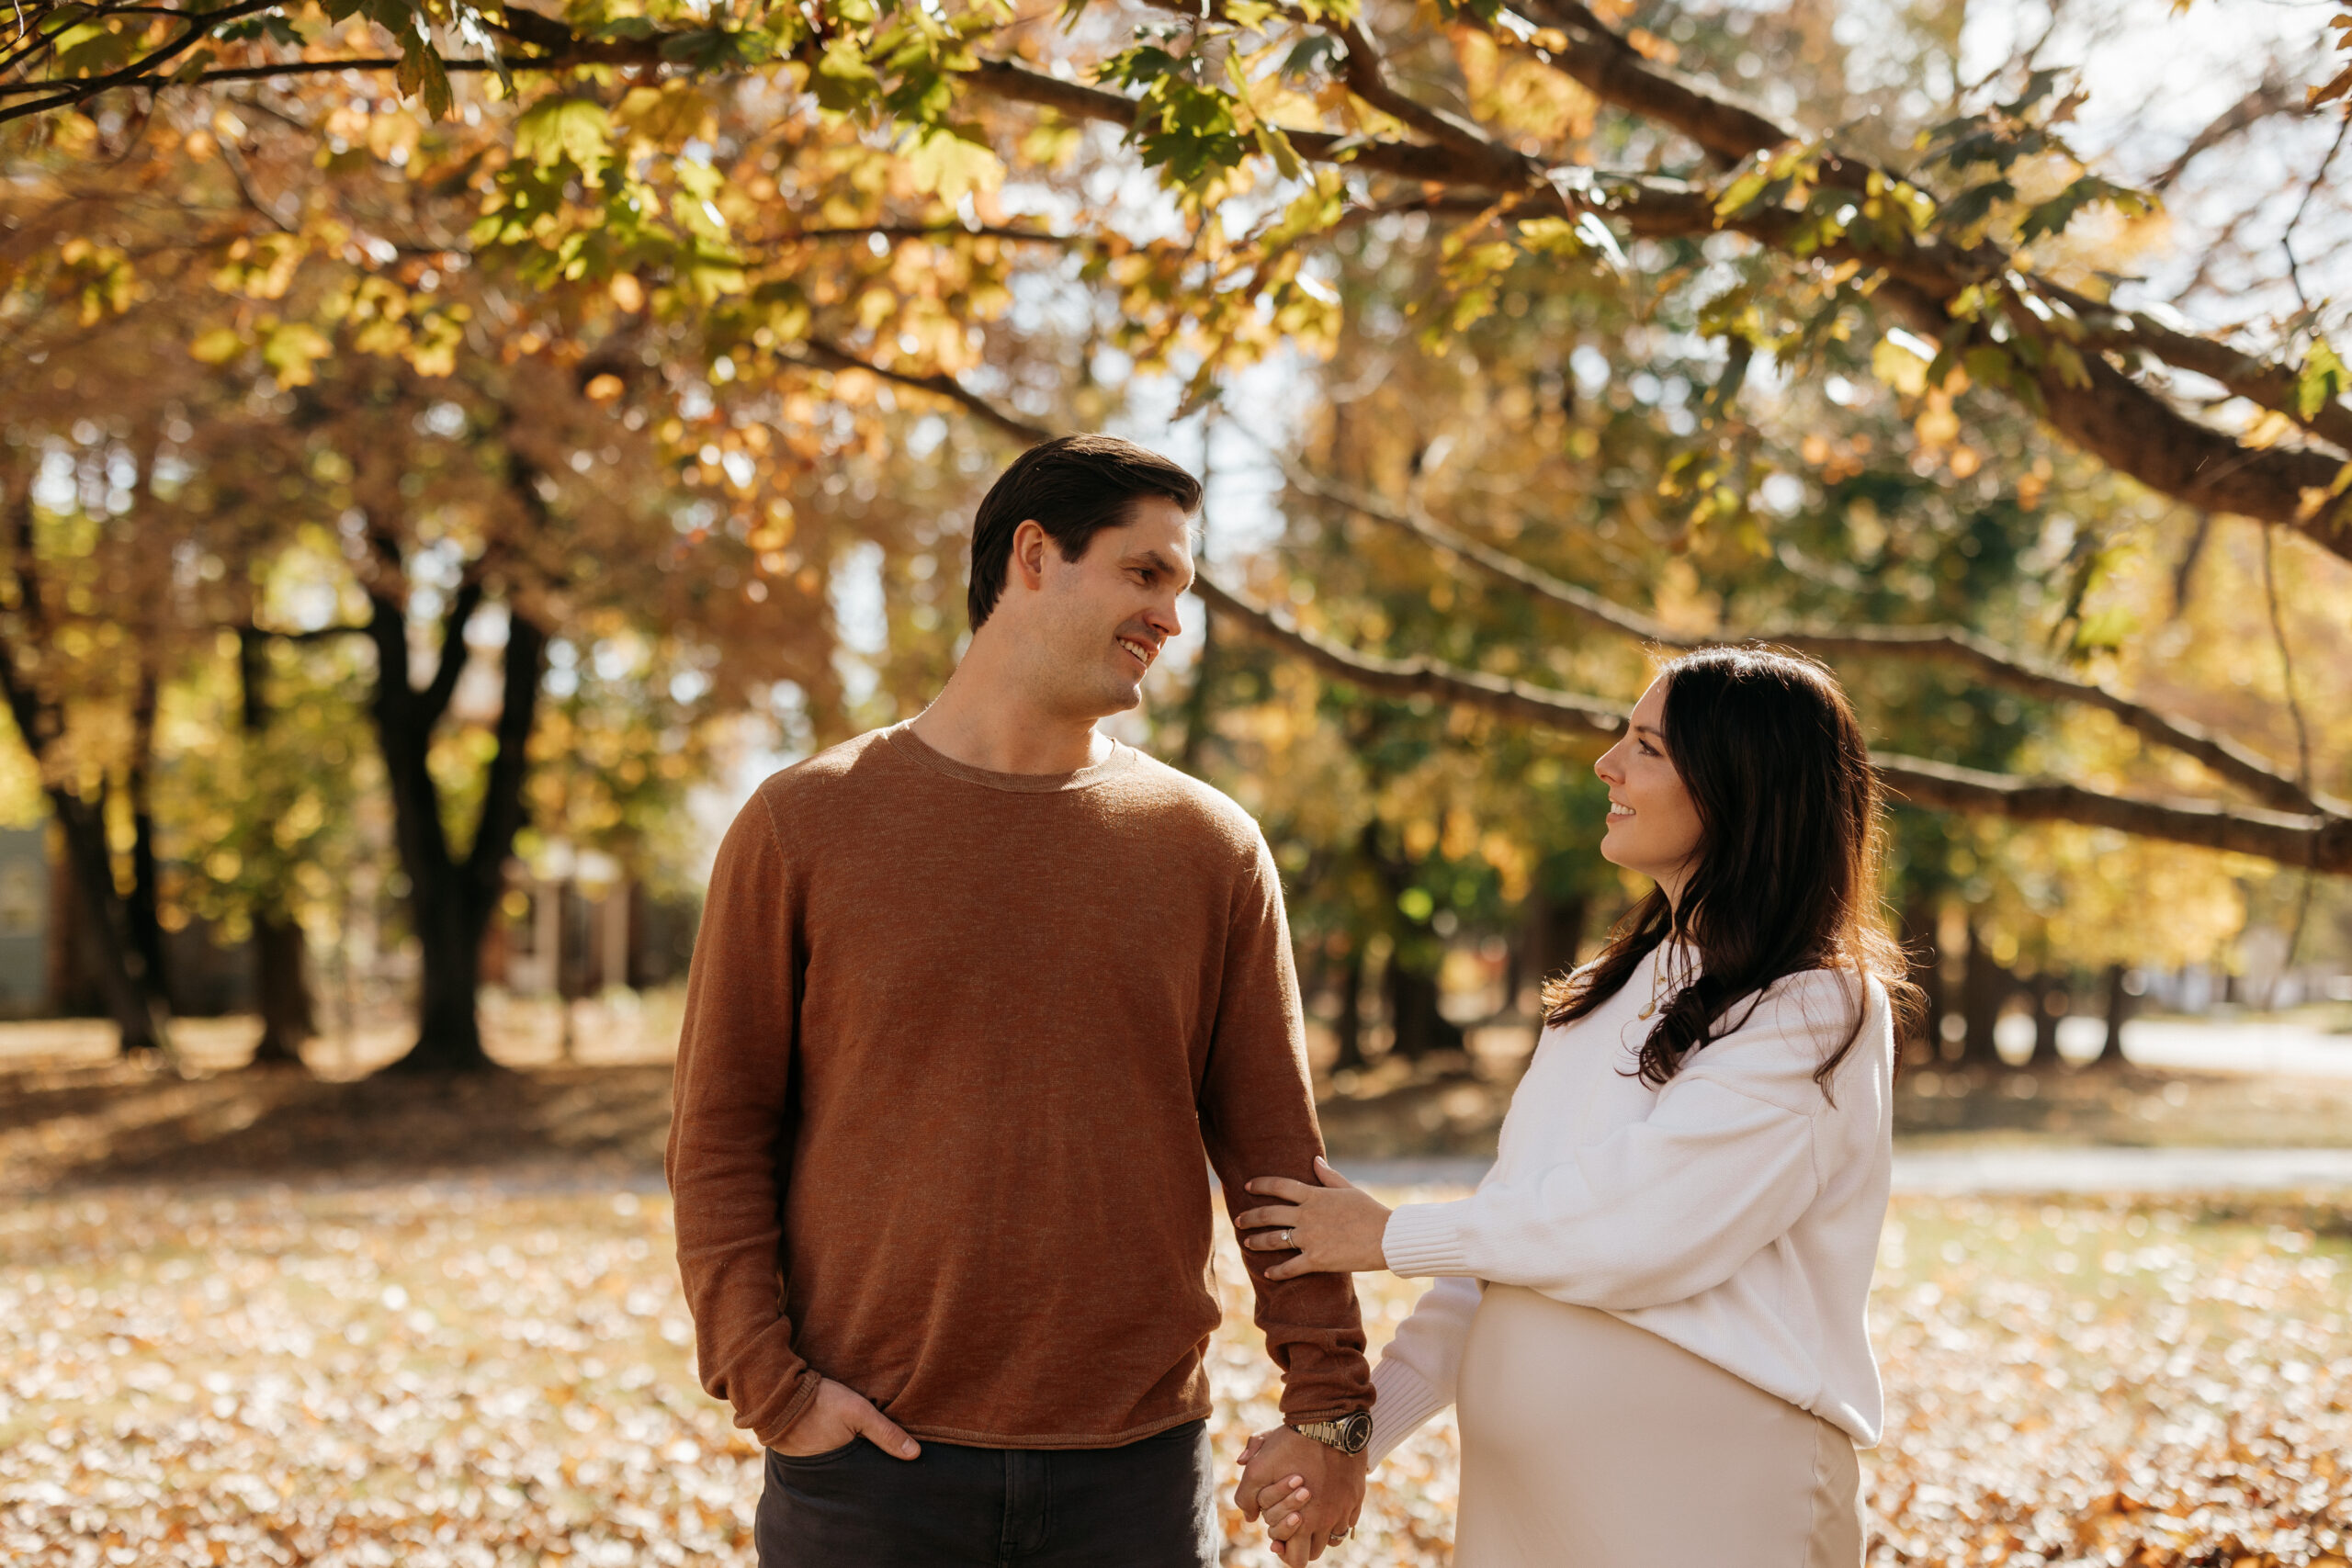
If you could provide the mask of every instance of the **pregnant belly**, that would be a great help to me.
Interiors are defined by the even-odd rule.
[[[1521,1287],[1488,1285],[1465,1341],[1457,1400],[1464,1466],[1456,1568],[1643,1564],[1643,1568],[1807,1568],[1828,1562],[1849,1568],[1860,1558],[1859,1476],[1850,1440],[1838,1429],[1668,1341],[1600,1311],[1563,1303]]]

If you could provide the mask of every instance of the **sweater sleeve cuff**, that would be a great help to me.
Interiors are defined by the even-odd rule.
[[[1375,1400],[1373,1409],[1373,1430],[1366,1451],[1366,1469],[1375,1466],[1448,1403],[1413,1369],[1396,1359],[1385,1359],[1373,1373]]]
[[[1460,1222],[1463,1202],[1399,1205],[1391,1214],[1384,1231],[1383,1250],[1388,1269],[1401,1276],[1468,1276],[1474,1273],[1466,1258]]]
[[[792,1426],[813,1406],[822,1383],[822,1376],[814,1368],[804,1366],[787,1386],[789,1391],[784,1405],[774,1416],[758,1420],[739,1419],[738,1425],[752,1430],[763,1446],[771,1449],[778,1447]]]

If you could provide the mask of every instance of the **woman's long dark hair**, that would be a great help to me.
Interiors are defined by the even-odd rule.
[[[1846,972],[1855,983],[1850,1027],[1813,1074],[1824,1090],[1861,1032],[1870,979],[1881,980],[1904,1023],[1920,1008],[1920,993],[1907,981],[1902,950],[1886,931],[1879,885],[1883,848],[1883,797],[1859,723],[1840,686],[1827,671],[1807,659],[1759,646],[1696,650],[1663,667],[1665,750],[1695,806],[1702,835],[1679,909],[1656,888],[1618,922],[1594,963],[1547,983],[1544,995],[1547,1025],[1580,1019],[1613,997],[1659,943],[1677,936],[1696,952],[1692,976],[1663,1008],[1639,1054],[1638,1076],[1661,1086],[1696,1052],[1745,1022],[1767,987],[1786,976],[1817,968]]]

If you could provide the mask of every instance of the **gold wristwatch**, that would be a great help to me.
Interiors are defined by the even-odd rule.
[[[1335,1419],[1293,1425],[1293,1429],[1303,1436],[1350,1455],[1359,1454],[1367,1447],[1372,1432],[1372,1418],[1367,1412],[1356,1412]]]

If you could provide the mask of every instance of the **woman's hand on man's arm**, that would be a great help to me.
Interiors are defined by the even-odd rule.
[[[1291,1251],[1295,1255],[1268,1267],[1265,1277],[1274,1280],[1319,1272],[1368,1272],[1386,1268],[1383,1240],[1390,1209],[1347,1181],[1319,1156],[1315,1168],[1322,1186],[1314,1186],[1283,1178],[1259,1178],[1246,1184],[1250,1193],[1279,1201],[1238,1213],[1235,1224],[1244,1247],[1260,1252]]]

